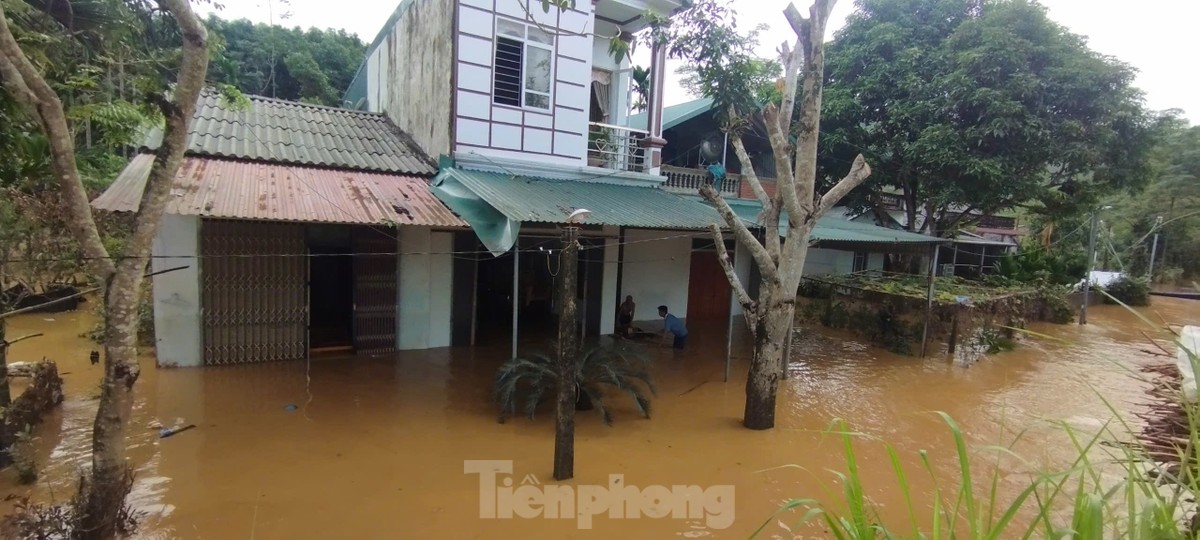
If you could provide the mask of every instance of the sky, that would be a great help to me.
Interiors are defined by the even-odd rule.
[[[1101,53],[1115,57],[1140,70],[1134,84],[1145,92],[1147,105],[1154,110],[1181,109],[1192,124],[1200,123],[1200,71],[1196,69],[1195,53],[1200,50],[1200,35],[1195,28],[1195,21],[1200,20],[1200,0],[1145,0],[1135,3],[1128,0],[1041,0],[1053,20],[1088,38],[1089,46]],[[223,18],[247,18],[256,22],[270,22],[290,26],[342,29],[358,35],[367,43],[371,42],[400,0],[291,0],[285,5],[279,0],[223,0],[224,8],[216,13]],[[775,51],[783,41],[794,42],[794,35],[782,15],[788,0],[733,0],[739,15],[739,26],[749,29],[762,23],[769,27],[761,36],[760,56],[777,57]],[[677,63],[669,63],[665,104],[671,105],[694,99],[678,84]],[[844,24],[853,9],[853,0],[840,0],[833,11],[829,27],[829,37]],[[648,65],[647,51],[640,51],[633,57],[636,63]],[[807,12],[807,3],[802,1],[796,5]],[[211,7],[203,6],[201,12],[214,12]]]

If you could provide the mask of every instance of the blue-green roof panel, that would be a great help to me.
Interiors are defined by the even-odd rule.
[[[663,108],[663,127],[664,131],[675,127],[689,120],[712,110],[713,104],[712,97],[699,99]],[[643,112],[629,116],[627,124],[630,128],[646,130],[648,123],[648,114]]]
[[[714,209],[695,199],[685,197],[657,188],[588,181],[536,178],[500,173],[475,171],[458,168],[443,169],[432,184],[435,188],[449,182],[456,182],[465,186],[505,216],[517,222],[564,223],[573,211],[583,208],[593,212],[587,220],[588,224],[660,229],[706,229],[713,223],[720,223],[721,219]]]
[[[868,243],[881,244],[931,244],[945,242],[943,239],[906,231],[881,227],[870,224],[851,221],[828,215],[819,219],[810,236],[811,241]],[[753,202],[745,203],[739,201],[730,205],[738,217],[748,222],[759,225],[759,215],[762,209],[761,203]],[[786,234],[788,227],[788,219],[785,213],[780,218],[780,235]]]

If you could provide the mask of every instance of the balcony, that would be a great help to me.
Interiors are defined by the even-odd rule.
[[[667,177],[664,187],[671,190],[695,194],[701,187],[709,182],[709,173],[705,170],[663,165],[661,169],[663,175]],[[724,198],[738,198],[742,196],[741,189],[743,182],[740,175],[729,173],[721,185],[719,191]],[[748,198],[753,198],[753,194],[749,194]]]
[[[631,172],[646,172],[649,168],[646,149],[641,142],[649,135],[647,131],[595,122],[590,122],[589,127],[588,152],[588,166]]]

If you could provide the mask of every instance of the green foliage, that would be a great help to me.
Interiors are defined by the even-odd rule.
[[[230,85],[245,93],[332,106],[341,106],[341,90],[349,86],[365,54],[366,46],[358,37],[341,30],[302,29],[251,23],[245,19],[230,21],[211,16],[205,21],[217,45],[208,76],[215,83]]]
[[[1087,273],[1087,259],[1086,254],[1077,250],[1061,250],[1053,251],[1037,245],[1025,244],[1015,253],[1007,253],[998,260],[996,276],[1005,280],[1009,283],[1030,284],[1068,285],[1080,282]]]
[[[650,417],[651,402],[645,391],[656,396],[656,388],[648,371],[646,361],[628,346],[621,344],[592,348],[581,355],[577,363],[574,382],[582,400],[584,395],[600,413],[606,424],[612,425],[613,419],[612,411],[605,404],[606,388],[628,395],[636,410],[646,418]],[[556,360],[544,354],[535,354],[513,359],[500,366],[495,379],[493,396],[499,408],[499,420],[503,422],[515,414],[523,394],[523,412],[532,420],[539,404],[546,398],[554,398],[560,383]]]
[[[1016,346],[1015,340],[1004,336],[1000,333],[992,329],[988,329],[981,332],[978,336],[978,342],[988,354],[994,354],[1000,352],[1013,350]]]
[[[1041,211],[1056,216],[1087,205],[1106,194],[1139,186],[1147,177],[1150,150],[1154,141],[1155,117],[1144,109],[1139,92],[1132,85],[1133,69],[1087,48],[1085,40],[1050,20],[1039,4],[1023,1],[949,0],[874,0],[861,2],[828,48],[826,60],[827,86],[824,98],[822,166],[832,180],[857,153],[864,153],[873,170],[873,183],[855,194],[854,204],[865,209],[877,202],[877,189],[897,189],[910,204],[909,228],[946,234],[969,224],[958,211],[966,207],[986,214],[1035,201]],[[937,219],[916,223],[918,206]]]
[[[1114,304],[1118,301],[1128,306],[1145,306],[1150,304],[1150,288],[1148,280],[1123,276],[1108,284],[1104,289],[1107,294],[1112,296],[1105,296],[1105,303]]]
[[[693,93],[713,98],[716,113],[721,122],[735,130],[742,129],[741,122],[760,110],[766,103],[779,100],[780,96],[775,82],[783,75],[781,65],[775,60],[755,57],[754,50],[758,43],[758,35],[766,27],[760,26],[744,33],[738,28],[737,15],[727,0],[695,0],[669,18],[651,17],[651,30],[645,39],[653,43],[665,44],[668,57],[685,61],[683,85]]]

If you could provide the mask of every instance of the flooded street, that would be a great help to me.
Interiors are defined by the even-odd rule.
[[[599,538],[746,537],[790,498],[834,499],[840,489],[829,469],[844,469],[840,439],[821,432],[839,417],[853,429],[895,444],[918,491],[931,487],[919,468],[918,450],[927,450],[940,476],[953,475],[957,466],[949,431],[933,411],[946,411],[959,422],[973,447],[1009,442],[1016,431],[1030,429],[1016,451],[1029,461],[1051,467],[1073,457],[1071,446],[1054,421],[1093,431],[1112,417],[1094,389],[1119,408],[1138,400],[1144,386],[1126,371],[1150,360],[1141,321],[1119,307],[1099,306],[1089,312],[1090,325],[1037,325],[1032,329],[1062,339],[1026,338],[1016,351],[997,354],[965,367],[945,358],[903,358],[823,330],[808,330],[797,340],[788,378],[780,387],[777,429],[756,433],[740,427],[748,348],[739,335],[732,380],[723,383],[724,325],[694,328],[687,353],[651,349],[659,391],[650,420],[639,418],[625,401],[618,401],[615,425],[606,427],[595,412],[581,412],[577,419],[575,485],[607,485],[609,474],[623,474],[627,485],[733,485],[737,493],[732,526],[719,530],[712,519],[595,519],[590,530],[579,530],[575,519],[480,519],[480,475],[464,473],[464,460],[514,460],[513,487],[531,474],[541,483],[552,483],[553,419],[550,407],[533,422],[521,417],[499,425],[490,396],[492,378],[508,348],[423,351],[379,358],[350,358],[244,367],[158,369],[145,357],[128,444],[138,472],[132,500],[143,513],[140,538],[483,538],[552,537]],[[0,475],[0,491],[44,500],[70,498],[79,468],[87,464],[99,366],[89,365],[88,352],[97,347],[79,335],[93,324],[87,309],[78,312],[17,317],[9,323],[9,336],[45,331],[46,337],[14,344],[10,360],[55,359],[66,382],[67,402],[35,430],[41,478],[35,487],[18,486],[13,471]],[[869,498],[882,505],[882,519],[904,524],[906,513],[881,444],[863,440],[859,445]],[[1200,322],[1200,302],[1157,297],[1147,316],[1179,324]],[[763,537],[825,537],[820,526],[794,527],[802,512],[769,524]],[[198,427],[161,440],[158,427],[188,424]],[[1019,484],[1024,468],[1005,468],[1006,490]]]

